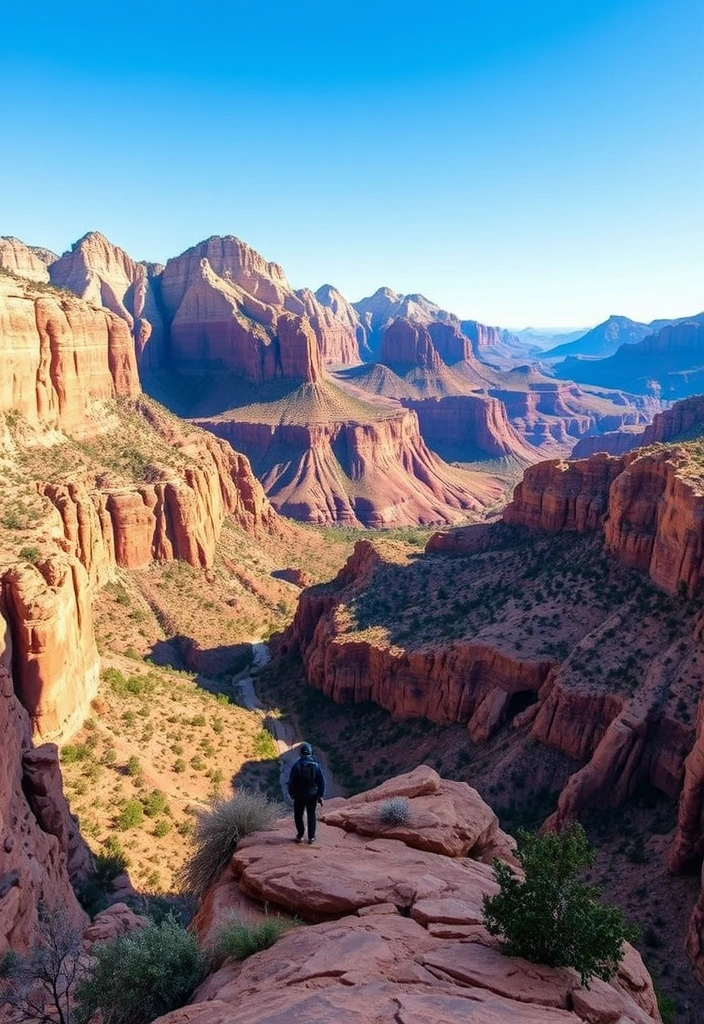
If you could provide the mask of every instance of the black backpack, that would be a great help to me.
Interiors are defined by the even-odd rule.
[[[309,760],[299,761],[298,772],[298,776],[296,789],[298,794],[302,797],[314,797],[317,793],[317,774],[318,766],[316,762]]]

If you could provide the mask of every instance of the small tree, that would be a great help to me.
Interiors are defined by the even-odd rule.
[[[37,1024],[70,1024],[74,1019],[73,1008],[82,938],[82,927],[64,908],[47,906],[40,902],[36,945],[27,957],[9,953],[0,966],[0,1006],[10,1007],[13,1021]]]
[[[617,907],[599,902],[600,887],[584,885],[577,879],[583,869],[593,864],[595,855],[580,824],[573,824],[560,833],[551,832],[541,835],[520,830],[518,838],[517,856],[526,877],[523,881],[508,864],[494,861],[494,876],[501,890],[495,896],[483,898],[484,922],[490,934],[503,936],[505,953],[551,966],[570,966],[579,971],[583,985],[595,976],[606,980],[614,974],[623,956],[623,942],[635,937],[635,931]]]

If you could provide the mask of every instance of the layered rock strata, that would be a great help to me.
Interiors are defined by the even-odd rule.
[[[0,756],[0,958],[9,951],[25,953],[34,945],[37,936],[39,903],[43,902],[50,908],[59,907],[66,917],[80,925],[87,920],[74,895],[70,880],[81,881],[90,870],[92,862],[88,851],[80,839],[75,822],[70,815],[63,795],[56,748],[51,745],[32,749],[29,716],[14,692],[12,676],[22,669],[22,652],[13,648],[7,608],[4,603],[0,605],[0,730],[3,740]]]
[[[94,306],[106,308],[126,322],[133,338],[137,360],[142,370],[156,369],[165,362],[165,327],[159,306],[157,278],[163,268],[158,265],[135,261],[124,251],[97,232],[90,232],[74,244],[72,248],[51,264],[50,273],[52,284],[67,289]]]
[[[96,309],[64,293],[37,292],[31,284],[0,276],[0,356],[4,365],[0,383],[0,412],[19,413],[32,424],[55,427],[78,434],[96,431],[95,406],[97,402],[122,397],[135,397],[140,391],[132,339],[124,321],[106,310]]]
[[[49,250],[39,247],[29,246],[16,238],[3,235],[0,239],[0,268],[14,275],[41,283],[48,283],[50,279],[48,268],[58,257]]]
[[[310,405],[310,412],[291,417],[283,412],[274,420],[266,406],[233,411],[213,419],[201,419],[197,422],[248,455],[270,501],[280,513],[310,523],[336,523],[374,527],[435,523],[456,523],[501,497],[501,488],[495,481],[449,467],[426,446],[419,432],[417,416],[411,411],[352,406],[347,416],[339,394],[323,387],[300,397],[301,406]]]
[[[423,767],[349,801],[328,801],[315,851],[290,843],[290,823],[242,840],[219,884],[218,911],[194,922],[202,938],[215,934],[231,906],[255,916],[267,902],[312,923],[289,932],[272,948],[237,966],[228,962],[197,991],[191,1005],[161,1018],[161,1024],[251,1022],[272,1024],[291,1018],[396,1024],[400,1020],[430,1024],[564,1024],[654,1024],[660,1020],[651,981],[638,954],[629,945],[613,982],[592,981],[587,989],[573,970],[550,968],[503,956],[482,925],[482,899],[497,890],[485,856],[510,856],[510,841],[498,831],[494,814],[470,787],[441,780],[431,768]],[[379,808],[389,798],[407,799],[410,822],[420,824],[421,836],[411,827],[402,835],[382,825]],[[452,831],[460,843],[448,843]]]
[[[322,305],[310,291],[297,293],[292,290],[280,266],[267,262],[246,244],[231,236],[210,238],[167,262],[161,280],[162,301],[170,323],[170,345],[169,368],[175,370],[205,369],[203,364],[233,370],[254,382],[283,377],[312,381],[319,379],[321,362],[338,364],[359,362],[357,330],[343,309],[339,317],[331,305]]]

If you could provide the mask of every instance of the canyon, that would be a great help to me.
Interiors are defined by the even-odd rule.
[[[16,821],[22,843],[4,847],[0,907],[5,946],[27,948],[36,932],[39,896],[52,890],[83,921],[69,887],[91,871],[91,859],[63,796],[57,749],[75,736],[100,700],[109,617],[148,617],[151,632],[137,652],[124,642],[118,665],[158,652],[216,672],[233,672],[230,648],[256,634],[237,620],[263,614],[271,627],[292,624],[273,643],[280,660],[300,659],[308,686],[344,706],[375,703],[403,722],[423,719],[447,729],[460,725],[471,753],[506,741],[505,772],[515,769],[512,751],[555,752],[557,768],[544,770],[553,799],[544,817],[555,828],[596,808],[624,807],[647,785],[679,808],[667,855],[672,872],[699,871],[704,850],[702,724],[698,708],[702,661],[702,400],[676,405],[645,425],[656,405],[620,392],[552,380],[526,367],[500,372],[479,360],[477,350],[515,343],[486,329],[484,345],[419,300],[417,317],[395,317],[375,339],[359,312],[330,287],[294,293],[279,268],[234,239],[210,239],[160,268],[117,257],[108,242],[93,234],[60,258],[5,240],[0,290],[2,471],[0,571],[4,636],[2,688],[8,745],[3,757],[3,822]],[[321,553],[334,542],[281,519],[281,512],[309,523],[375,526],[476,523],[433,536],[422,553],[392,535],[360,542],[332,582]],[[565,460],[576,435],[625,423],[639,439],[639,450]],[[371,835],[367,810],[326,806],[330,827],[364,844],[412,841]],[[454,453],[458,462],[499,461],[524,474],[500,522],[494,522],[507,479],[443,462]],[[334,913],[357,935],[367,904],[334,908],[331,893],[306,895],[313,921]],[[703,896],[692,913],[687,949],[699,979],[704,978]],[[248,873],[245,851],[235,869],[238,885],[265,902],[272,896],[267,880]],[[560,989],[562,1019],[600,1019],[580,1004],[572,983]],[[466,930],[451,936],[484,965],[490,946]],[[476,921],[414,917],[414,926],[476,928]],[[190,418],[185,423],[142,390],[142,382]],[[351,844],[330,832],[330,857],[340,857]],[[637,1011],[607,992],[626,1020]],[[421,858],[415,866],[424,876],[441,868]],[[397,891],[373,902],[396,906]],[[181,608],[169,605],[179,586]]]
[[[89,232],[60,257],[10,238],[2,241],[0,264],[10,274],[39,275],[42,283],[83,298],[94,310],[105,309],[125,322],[144,389],[175,412],[234,442],[249,458],[275,508],[305,522],[352,524],[376,527],[458,522],[458,516],[480,516],[507,490],[522,467],[548,456],[566,456],[580,437],[647,423],[658,406],[657,399],[559,382],[517,362],[530,351],[512,332],[454,316],[421,295],[401,295],[386,287],[353,305],[329,284],[315,291],[291,288],[280,265],[267,261],[235,236],[211,237],[162,264],[138,262],[98,233]],[[327,389],[326,403],[300,401],[300,389],[308,384]],[[409,445],[410,458],[399,458],[398,437]],[[367,453],[388,472],[373,472]],[[288,421],[288,412],[296,404],[296,427]],[[354,407],[333,389],[340,389],[354,400]],[[429,487],[429,466],[436,483]],[[323,425],[322,406],[330,413]]]

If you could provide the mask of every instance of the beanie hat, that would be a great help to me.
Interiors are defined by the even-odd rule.
[[[300,754],[303,756],[310,756],[312,753],[312,748],[310,744],[306,742],[303,742],[300,747]]]

